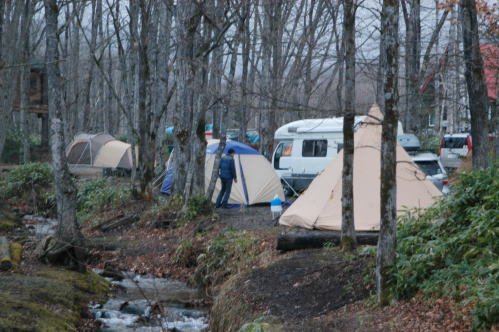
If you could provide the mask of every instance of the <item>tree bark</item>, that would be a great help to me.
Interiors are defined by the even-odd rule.
[[[178,3],[176,10],[177,34],[177,57],[175,69],[177,88],[176,110],[174,113],[174,149],[173,160],[175,169],[174,180],[174,192],[184,195],[185,186],[190,158],[194,157],[192,153],[190,145],[193,139],[191,135],[192,123],[195,110],[194,97],[196,67],[194,61],[195,36],[197,31],[200,20],[200,15],[196,5],[193,0],[187,0]]]
[[[22,160],[24,164],[30,161],[30,148],[28,122],[29,103],[30,85],[30,30],[32,15],[31,0],[25,0],[24,4],[23,17],[21,29],[22,48],[21,53],[21,59],[22,63],[20,79],[20,122],[22,142]]]
[[[471,130],[473,149],[473,155],[472,157],[474,169],[483,169],[490,166],[490,160],[488,154],[488,133],[489,129],[488,120],[488,110],[487,89],[485,85],[483,67],[483,61],[480,51],[480,42],[478,32],[478,26],[476,6],[475,0],[460,0],[460,14],[463,30],[463,40],[465,67],[465,74],[467,87],[469,98],[469,104],[471,116]]]
[[[90,128],[91,112],[91,100],[92,84],[94,76],[94,67],[95,67],[93,59],[95,55],[96,44],[97,40],[97,21],[96,17],[97,7],[96,0],[91,0],[91,34],[89,47],[90,57],[88,72],[88,76],[86,81],[84,98],[84,103],[82,117],[80,124],[79,131],[82,132],[88,131]]]
[[[0,55],[0,157],[3,151],[4,146],[12,121],[12,116],[13,102],[18,70],[11,66],[18,64],[20,47],[19,41],[19,28],[20,20],[24,6],[22,1],[12,1],[5,4],[3,10],[0,6],[2,20],[1,24],[2,36],[0,40],[2,44],[1,48],[4,49]]]
[[[406,7],[406,0],[401,0],[404,16],[406,29],[405,46],[405,80],[406,84],[405,93],[406,99],[405,112],[404,129],[417,134],[421,131],[424,119],[419,108],[418,82],[420,66],[421,48],[421,37],[420,0],[414,0],[410,2],[410,11]]]
[[[382,129],[381,150],[380,225],[376,264],[376,281],[378,302],[382,305],[388,304],[390,299],[389,287],[390,269],[395,263],[396,257],[395,251],[396,247],[396,194],[397,190],[396,183],[396,153],[398,118],[398,67],[399,45],[398,32],[399,14],[399,0],[383,0],[381,23],[384,44],[382,57],[386,58],[386,66],[383,75],[385,77],[383,93],[384,97],[384,116]]]
[[[154,177],[155,147],[155,133],[150,132],[151,123],[153,119],[151,105],[151,83],[149,59],[150,27],[151,4],[143,0],[139,2],[140,22],[141,26],[138,40],[138,55],[139,59],[138,74],[138,93],[139,119],[138,162],[140,190],[144,198],[148,199],[152,197],[152,189],[149,185]]]
[[[260,123],[260,148],[262,153],[266,158],[270,158],[273,151],[273,137],[274,133],[272,130],[275,119],[275,115],[271,107],[271,101],[272,97],[271,90],[271,79],[270,74],[271,70],[272,50],[272,40],[271,21],[273,18],[273,11],[274,4],[271,2],[264,1],[262,37],[262,65],[260,89],[261,120]]]
[[[354,195],[353,188],[354,150],[355,94],[355,18],[356,6],[353,0],[344,0],[344,32],[345,54],[345,89],[343,119],[343,159],[342,182],[342,220],[341,237],[342,247],[348,250],[352,250],[356,243],[356,238],[354,216]]]
[[[50,121],[52,166],[54,171],[54,183],[56,196],[58,224],[54,239],[46,246],[41,258],[53,263],[61,263],[73,269],[82,270],[84,266],[82,261],[83,253],[83,238],[76,217],[76,188],[73,182],[66,162],[64,138],[64,130],[62,120],[63,105],[61,95],[62,87],[59,66],[58,37],[57,31],[59,8],[56,0],[44,0],[46,28],[46,64],[48,88],[48,104]]]

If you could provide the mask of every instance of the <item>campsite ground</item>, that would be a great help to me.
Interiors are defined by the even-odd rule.
[[[277,236],[288,229],[274,224],[268,206],[262,206],[206,212],[194,218],[179,218],[173,203],[160,197],[150,202],[127,200],[118,204],[93,210],[86,214],[83,229],[90,251],[89,267],[118,271],[130,271],[183,280],[198,288],[204,296],[204,304],[210,307],[210,331],[237,330],[245,324],[248,331],[257,325],[271,330],[297,331],[366,330],[370,331],[403,330],[437,331],[444,330],[464,331],[470,328],[469,314],[456,309],[452,301],[443,299],[432,303],[418,297],[414,300],[398,302],[384,308],[374,306],[373,290],[374,252],[373,247],[361,247],[353,254],[341,252],[331,245],[318,249],[281,253],[275,249]],[[1,277],[28,280],[18,287],[24,288],[23,293],[30,294],[34,280],[40,276],[31,272],[45,268],[30,257],[19,269]],[[132,215],[138,216],[138,221],[120,228],[104,232],[95,226],[105,221]],[[45,300],[35,304],[37,308],[41,305],[44,319],[60,296],[53,288],[43,290]],[[66,290],[77,293],[80,282],[64,277]],[[73,305],[72,323],[84,307],[80,302]],[[11,229],[3,232],[12,240],[20,237]],[[10,294],[6,283],[0,283],[0,294]],[[25,247],[25,256],[32,257],[33,244]],[[0,314],[0,323],[8,311],[6,306]],[[96,328],[87,322],[81,330]],[[42,274],[42,278],[50,278],[55,272]]]
[[[342,330],[375,331],[400,330],[439,331],[443,330],[466,331],[470,329],[470,320],[467,314],[456,309],[453,301],[445,299],[434,302],[428,302],[419,297],[413,300],[397,302],[385,308],[378,308],[375,304],[373,293],[374,265],[373,247],[362,247],[352,254],[342,252],[332,246],[323,248],[282,253],[275,250],[277,235],[287,229],[272,222],[268,206],[243,209],[216,210],[212,215],[199,217],[188,222],[168,223],[167,227],[153,227],[161,223],[161,218],[144,218],[136,225],[108,234],[93,232],[86,233],[93,247],[94,267],[102,267],[111,265],[120,270],[131,270],[141,273],[150,273],[160,276],[168,276],[187,281],[205,291],[207,304],[213,304],[210,316],[210,331],[236,331],[245,323],[259,324],[272,330],[291,331],[321,331]],[[210,257],[213,268],[206,270],[200,256],[210,256],[209,248],[219,246],[221,233],[239,239],[233,243],[223,243],[226,254],[220,253],[224,266],[216,266],[216,257]],[[201,272],[210,281],[206,284],[195,277]],[[255,242],[249,247],[236,244],[246,239]],[[140,203],[134,208],[129,205],[130,213],[144,208]],[[184,250],[186,241],[190,241],[188,250]]]

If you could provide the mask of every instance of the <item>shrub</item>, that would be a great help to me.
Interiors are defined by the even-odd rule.
[[[486,328],[499,321],[499,266],[498,262],[499,246],[499,222],[497,208],[499,204],[499,181],[496,168],[486,170],[477,171],[460,175],[453,188],[453,193],[447,198],[439,202],[420,216],[406,216],[399,225],[398,232],[397,262],[394,272],[393,288],[395,295],[401,298],[411,297],[419,290],[429,296],[450,296],[463,305],[472,305],[473,325],[474,329]]]
[[[176,250],[174,255],[173,260],[175,264],[180,265],[184,267],[191,267],[196,265],[196,260],[198,253],[194,248],[192,240],[188,239],[183,239],[180,243]]]
[[[185,211],[184,216],[187,220],[192,220],[198,216],[211,214],[213,210],[212,205],[210,200],[205,197],[207,196],[201,195],[196,195],[191,197],[187,204],[187,207]]]
[[[104,178],[97,178],[83,183],[79,189],[77,197],[77,206],[78,212],[82,218],[87,214],[93,211],[98,211],[107,208],[115,207],[126,203],[130,198],[130,190],[122,186],[115,184]]]
[[[5,175],[3,179],[0,179],[0,201],[15,200],[24,200],[29,202],[28,204],[33,206],[34,210],[38,212],[46,212],[55,206],[55,201],[52,192],[53,174],[50,166],[45,163],[27,163],[14,168]]]
[[[50,166],[45,163],[28,163],[16,167],[9,172],[6,175],[2,182],[0,190],[0,196],[3,200],[14,196],[19,197],[35,189],[48,186],[52,184],[52,172]]]
[[[197,258],[197,267],[193,277],[195,284],[205,288],[217,285],[224,281],[229,275],[237,273],[253,264],[256,258],[256,240],[253,236],[246,232],[227,231],[221,234],[209,241],[203,253]]]
[[[4,148],[2,152],[0,160],[7,163],[18,163],[22,154],[22,133],[18,128],[14,128],[7,131],[7,135],[5,141]],[[33,135],[29,137],[29,142],[30,146],[39,145],[40,143],[40,137]]]
[[[440,138],[439,136],[429,135],[422,135],[420,140],[421,146],[421,150],[425,151],[429,151],[438,155],[439,153],[440,142]]]

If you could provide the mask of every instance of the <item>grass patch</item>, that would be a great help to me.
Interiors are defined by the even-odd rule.
[[[0,178],[0,201],[11,201],[24,202],[33,207],[35,213],[49,213],[55,206],[55,200],[52,191],[53,176],[51,168],[48,163],[28,163],[16,167],[11,170],[2,178]]]
[[[496,168],[461,174],[454,185],[452,195],[436,204],[420,216],[407,215],[399,225],[398,232],[397,263],[394,270],[393,291],[398,298],[410,298],[420,291],[428,297],[451,297],[463,306],[472,307],[473,326],[475,330],[488,328],[499,321],[499,266],[498,262],[499,248],[499,220],[498,216],[499,196],[499,180]]]
[[[6,274],[0,275],[0,326],[0,330],[34,330],[47,331],[76,330],[81,317],[82,312],[90,301],[98,301],[104,299],[109,288],[109,282],[92,272],[80,273],[47,267],[43,267],[33,275],[15,274]]]
[[[257,239],[249,233],[244,231],[227,231],[220,234],[208,242],[203,253],[197,257],[197,266],[193,278],[194,283],[200,287],[209,288],[220,284],[230,276],[250,267],[256,261],[257,253]]]
[[[92,214],[103,210],[116,208],[125,204],[131,200],[131,192],[128,186],[115,183],[105,178],[97,178],[81,182],[79,188],[77,198],[77,213],[80,220],[85,221]]]
[[[6,218],[2,218],[1,213],[0,214],[0,233],[7,233],[13,230],[17,225],[17,223],[13,220]]]

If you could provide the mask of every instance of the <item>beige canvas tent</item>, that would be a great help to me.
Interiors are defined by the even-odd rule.
[[[118,140],[112,140],[103,145],[100,149],[97,154],[93,165],[96,167],[109,168],[117,168],[132,169],[133,163],[131,145]]]
[[[68,164],[79,165],[85,165],[92,166],[96,157],[98,152],[103,145],[110,141],[115,140],[114,137],[108,134],[101,133],[99,134],[90,134],[82,133],[75,136],[74,140],[70,143],[66,149],[66,155]]]
[[[363,122],[355,133],[354,176],[354,206],[355,228],[359,231],[374,231],[379,230],[380,218],[380,169],[381,125],[379,119],[383,118],[378,106],[372,106],[367,119]],[[338,155],[325,169],[322,173],[315,178],[308,188],[285,212],[278,222],[283,225],[328,230],[341,230],[341,211],[343,150]],[[412,161],[410,157],[402,147],[397,142],[397,207],[399,215],[408,209],[429,207],[442,193],[433,185]]]

